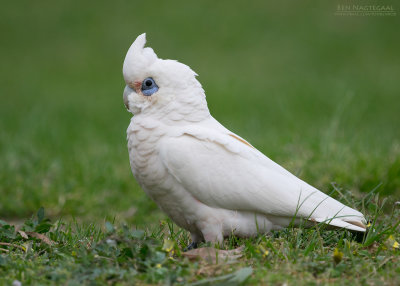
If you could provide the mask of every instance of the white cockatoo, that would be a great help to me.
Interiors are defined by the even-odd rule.
[[[123,95],[124,102],[128,110],[134,115],[127,130],[127,135],[130,163],[133,174],[142,188],[175,223],[190,232],[194,246],[201,241],[221,243],[225,237],[233,234],[240,237],[248,237],[285,227],[291,224],[298,225],[303,221],[320,222],[355,231],[364,232],[366,228],[363,214],[337,201],[298,178],[260,152],[245,140],[227,129],[211,116],[208,108],[204,91],[196,78],[197,74],[186,65],[173,60],[164,60],[157,57],[152,48],[144,47],[146,40],[145,34],[140,34],[128,50],[123,66],[123,75],[126,85]]]

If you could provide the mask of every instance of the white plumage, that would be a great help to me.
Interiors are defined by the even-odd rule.
[[[288,226],[293,221],[298,225],[302,220],[327,223],[331,225],[357,231],[365,231],[365,220],[362,214],[330,197],[301,180],[268,158],[243,139],[225,128],[210,115],[204,93],[200,83],[195,78],[196,74],[187,66],[176,61],[159,59],[151,48],[144,48],[146,40],[144,33],[137,38],[128,51],[123,66],[123,73],[126,84],[124,92],[124,102],[128,110],[134,114],[127,131],[128,146],[130,162],[133,174],[143,189],[173,221],[190,232],[194,242],[203,241],[222,242],[223,238],[233,233],[242,237],[254,236],[259,232],[266,232]]]

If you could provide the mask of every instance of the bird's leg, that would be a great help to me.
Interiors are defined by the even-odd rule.
[[[197,248],[199,243],[205,240],[207,244],[216,245],[223,245],[223,238],[221,225],[217,223],[211,223],[207,224],[203,224],[200,228],[201,233],[191,233],[192,242],[189,246],[183,250],[185,251],[189,251],[189,250]]]

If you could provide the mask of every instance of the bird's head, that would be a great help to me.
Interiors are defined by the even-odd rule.
[[[144,46],[146,42],[146,34],[141,34],[136,39],[127,52],[123,66],[123,75],[126,85],[123,95],[124,103],[128,110],[134,115],[141,114],[147,114],[164,118],[176,118],[191,121],[196,121],[209,115],[205,95],[200,83],[196,79],[197,74],[186,65],[173,60],[165,60],[158,58],[152,48]]]

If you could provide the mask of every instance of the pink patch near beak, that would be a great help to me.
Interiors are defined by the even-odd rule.
[[[140,93],[141,89],[141,87],[142,83],[138,81],[135,81],[134,84],[134,88],[136,92],[136,93]]]

